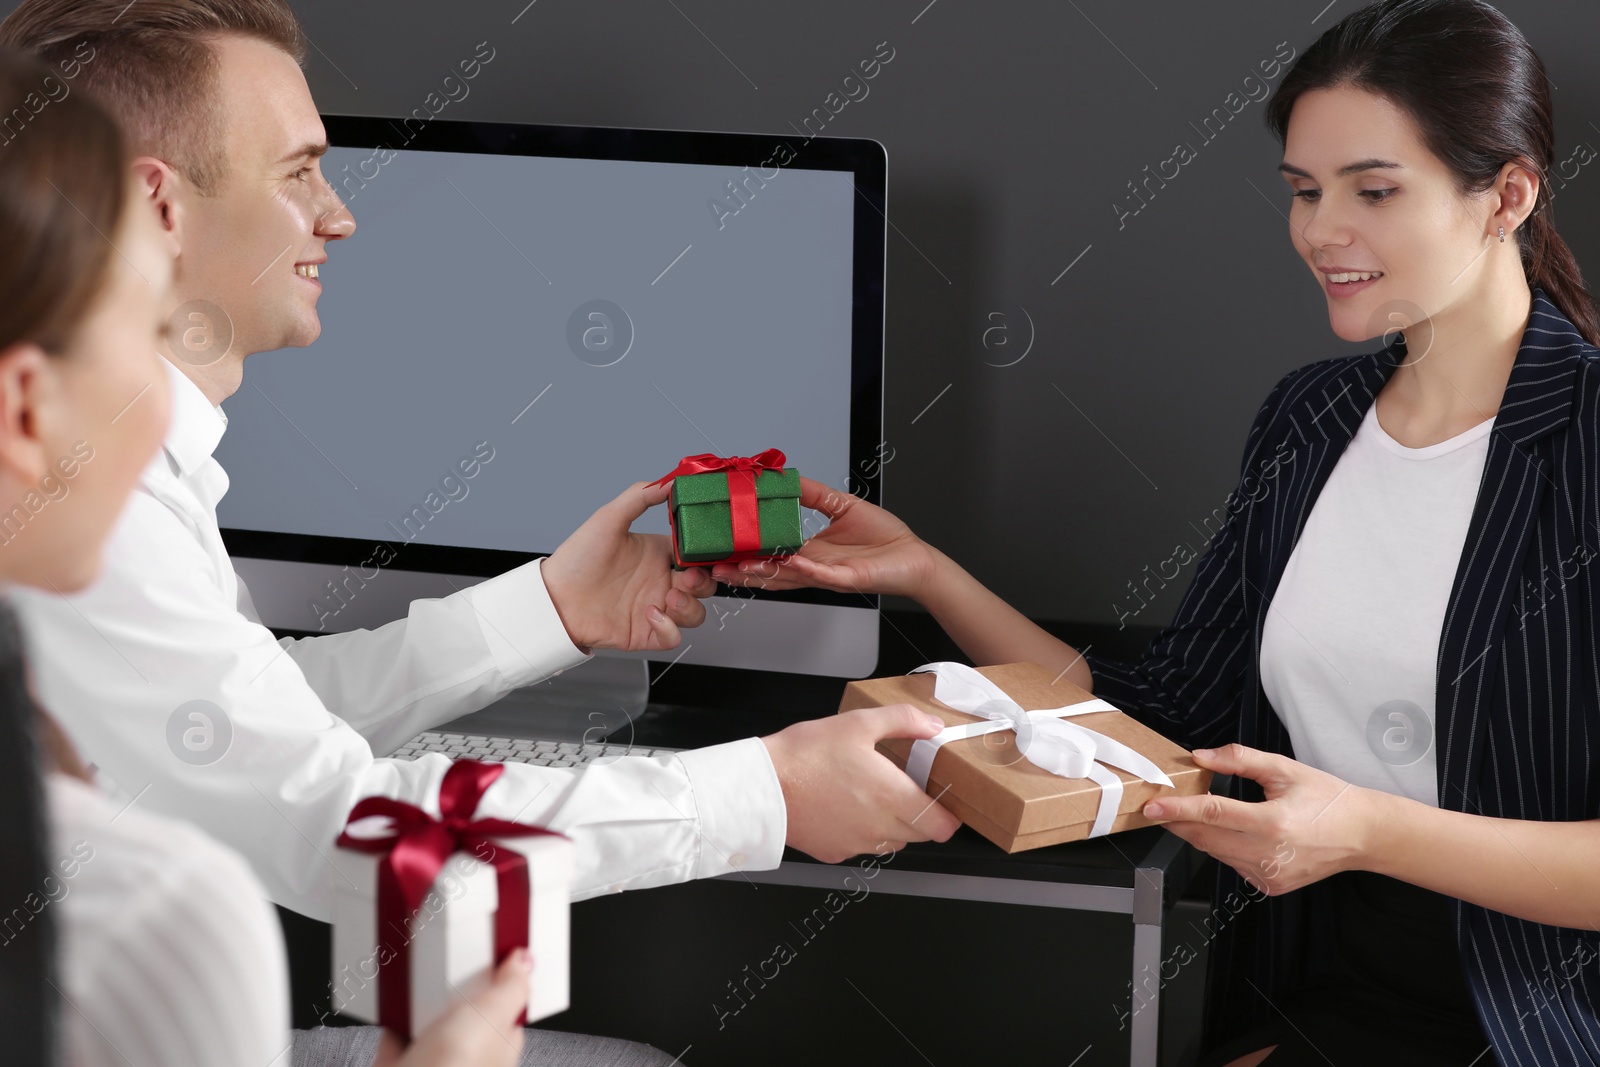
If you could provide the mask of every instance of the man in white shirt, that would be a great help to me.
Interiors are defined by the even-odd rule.
[[[378,758],[415,734],[582,662],[593,648],[662,649],[680,642],[679,626],[699,624],[714,583],[701,571],[672,573],[666,539],[629,533],[630,523],[666,494],[638,483],[601,509],[550,556],[441,599],[413,602],[408,617],[377,629],[278,642],[260,622],[222,544],[214,509],[229,483],[212,454],[227,424],[218,404],[240,387],[245,354],[310,344],[318,335],[319,271],[329,243],[350,236],[356,223],[319,170],[326,138],[300,67],[305,38],[282,0],[26,0],[0,27],[0,40],[75,65],[76,82],[101,94],[129,128],[137,180],[158,209],[177,256],[174,307],[202,299],[221,307],[232,324],[231,348],[216,361],[168,360],[173,412],[170,432],[107,546],[104,575],[89,591],[68,598],[17,591],[40,698],[129,803],[191,820],[248,857],[274,902],[326,921],[335,877],[326,855],[354,801],[378,793],[437,808],[436,792],[448,760],[439,754],[412,761]],[[940,725],[904,705],[801,723],[777,734],[665,757],[631,758],[578,770],[512,764],[486,795],[479,813],[551,826],[579,844],[575,897],[777,865],[785,842],[828,862],[908,840],[947,839],[957,822],[873,749],[882,736],[930,737]],[[184,709],[203,710],[226,735],[220,759],[186,763],[172,738],[191,725]]]

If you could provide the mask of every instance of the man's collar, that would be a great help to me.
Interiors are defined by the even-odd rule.
[[[182,475],[190,475],[211,458],[227,427],[227,417],[220,407],[213,405],[196,384],[169,360],[163,359],[170,385],[171,405],[171,422],[163,446]]]

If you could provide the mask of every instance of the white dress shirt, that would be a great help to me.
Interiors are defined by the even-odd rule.
[[[67,1063],[77,1067],[216,1067],[223,1064],[287,1067],[291,1061],[287,970],[280,925],[244,860],[185,823],[134,808],[122,812],[89,784],[61,773],[46,775],[50,830],[51,879],[45,882],[53,907],[59,908],[61,1017]]]
[[[385,794],[437,812],[437,789],[450,760],[437,753],[413,761],[378,758],[417,734],[584,661],[553,609],[537,560],[448,597],[412,602],[408,616],[378,628],[279,642],[260,622],[223,546],[215,512],[229,479],[213,456],[227,419],[182,372],[168,363],[174,412],[165,445],[146,470],[106,547],[104,572],[88,590],[66,597],[15,589],[40,702],[58,718],[104,785],[138,806],[191,821],[248,858],[272,900],[316,919],[330,918],[333,871],[327,857],[352,805],[364,796]],[[479,814],[533,823],[567,833],[578,845],[574,898],[778,865],[787,830],[781,788],[763,742],[752,738],[670,756],[632,757],[577,770],[512,764],[484,796]]]
[[[1438,650],[1446,609],[1483,473],[1493,418],[1447,440],[1417,449],[1400,444],[1379,425],[1374,404],[1330,474],[1311,511],[1274,594],[1263,627],[1260,658],[1262,687],[1289,733],[1296,758],[1358,786],[1377,789],[1438,807],[1435,699]]]

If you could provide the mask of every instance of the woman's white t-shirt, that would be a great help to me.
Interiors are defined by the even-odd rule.
[[[1296,759],[1352,783],[1438,806],[1434,718],[1438,647],[1446,609],[1486,461],[1492,418],[1448,440],[1417,449],[1399,444],[1379,425],[1374,404],[1330,474],[1288,562],[1266,615],[1259,656],[1263,690],[1289,733]]]

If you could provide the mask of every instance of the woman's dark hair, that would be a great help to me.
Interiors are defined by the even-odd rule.
[[[1409,114],[1427,148],[1449,168],[1462,195],[1478,195],[1491,187],[1506,163],[1519,160],[1532,164],[1541,179],[1536,206],[1515,237],[1529,285],[1541,287],[1590,344],[1600,344],[1600,317],[1572,252],[1555,230],[1549,173],[1555,158],[1555,135],[1551,87],[1541,60],[1517,28],[1495,8],[1480,0],[1380,0],[1345,17],[1316,40],[1286,74],[1266,109],[1266,122],[1283,144],[1295,101],[1307,91],[1347,86],[1379,95]]]
[[[51,67],[28,54],[0,47],[0,293],[0,351],[19,341],[33,341],[52,354],[60,354],[104,287],[115,250],[112,246],[125,204],[126,176],[125,141],[111,113]]]
[[[107,282],[128,181],[123,138],[111,114],[52,67],[19,51],[0,47],[0,293],[0,351],[18,342],[34,342],[52,354],[62,354]],[[19,635],[10,609],[0,600],[0,940],[0,1026],[7,1062],[53,1066],[60,1062],[57,915],[45,888],[54,866],[41,771],[62,761],[49,757],[49,731],[42,729],[28,688]]]

